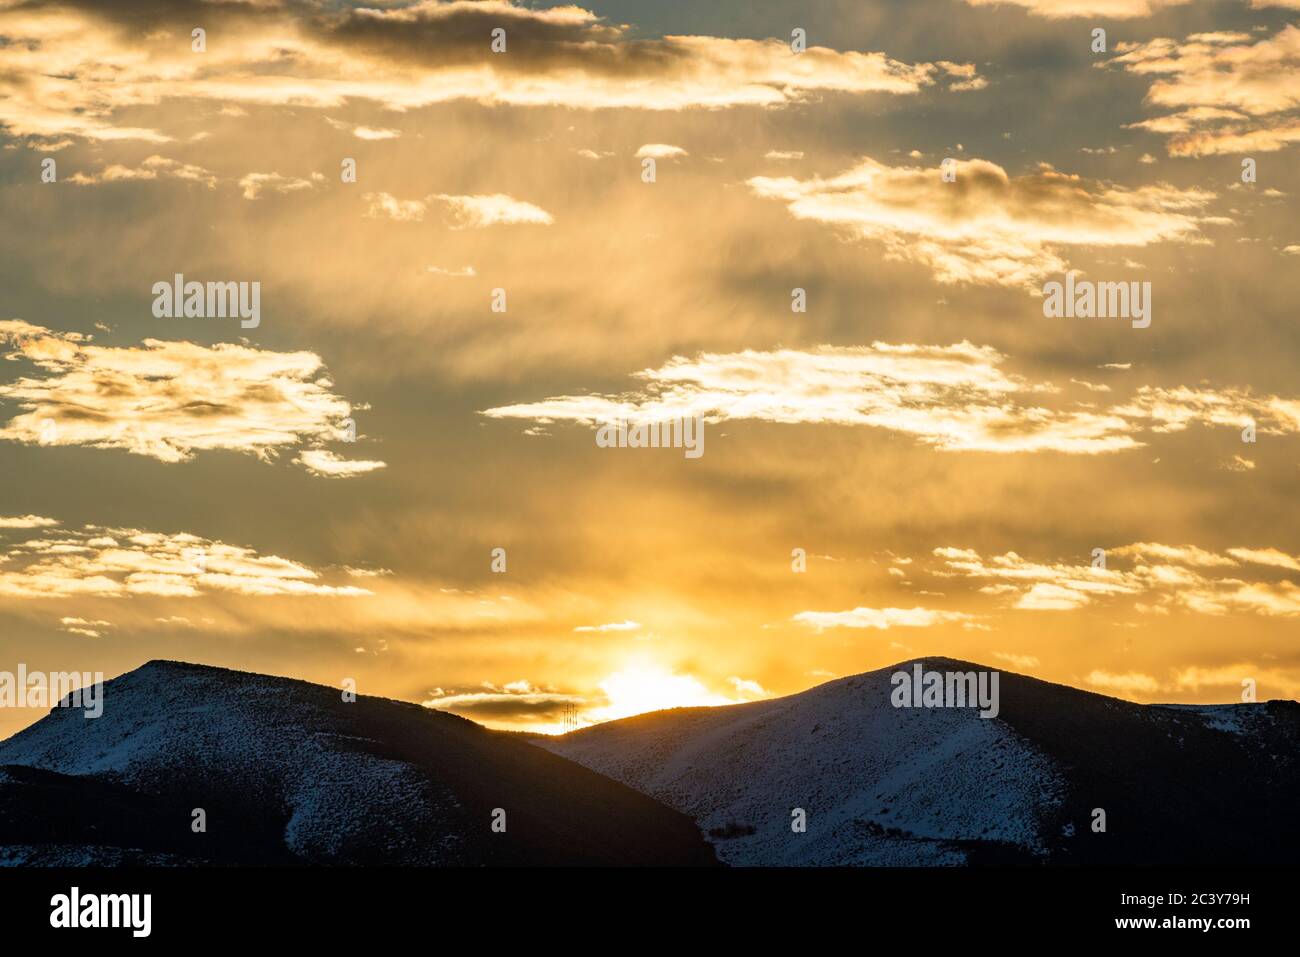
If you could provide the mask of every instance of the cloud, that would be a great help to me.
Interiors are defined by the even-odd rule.
[[[148,156],[137,168],[117,164],[109,165],[98,173],[75,173],[68,177],[68,182],[80,185],[94,185],[114,182],[155,180],[164,178],[195,182],[212,189],[218,184],[218,177],[210,171],[199,166],[184,163],[158,155]]]
[[[611,632],[632,631],[640,629],[641,625],[637,622],[630,620],[623,620],[625,621],[604,624],[596,626],[581,626],[573,628],[575,632]]]
[[[185,616],[172,615],[155,617],[154,622],[158,624],[176,627],[189,628],[197,628],[200,623],[207,625],[211,625],[214,621],[209,618],[204,618],[197,622]]]
[[[1193,0],[965,0],[969,5],[977,7],[1012,5],[1020,7],[1036,16],[1055,19],[1086,17],[1102,17],[1116,19],[1129,19],[1147,17],[1163,9],[1185,5]]]
[[[418,222],[423,220],[428,208],[427,203],[421,200],[400,200],[386,192],[364,194],[362,198],[369,203],[368,215],[373,218],[387,218],[401,222]]]
[[[759,699],[771,697],[772,693],[767,690],[759,683],[751,679],[746,679],[736,676],[731,676],[727,680],[737,693],[749,699]]]
[[[471,278],[476,276],[477,272],[474,267],[468,265],[463,267],[452,269],[430,265],[424,269],[428,274],[454,278]]]
[[[1156,543],[1143,542],[1133,544],[1112,550],[1114,554],[1149,561],[1171,562],[1177,564],[1203,568],[1230,567],[1236,564],[1233,558],[1208,551],[1192,545],[1173,546]]]
[[[1154,431],[1164,433],[1180,432],[1193,424],[1241,428],[1253,424],[1259,433],[1277,435],[1293,434],[1300,431],[1300,400],[1282,398],[1277,396],[1255,396],[1245,390],[1233,388],[1218,389],[1166,388],[1144,386],[1139,388],[1130,401],[1112,409],[1115,414],[1140,421]]]
[[[256,200],[267,190],[283,194],[308,190],[323,182],[325,177],[315,172],[307,179],[282,175],[276,172],[245,174],[239,181],[245,199]]]
[[[1096,669],[1086,676],[1085,681],[1092,686],[1127,695],[1148,698],[1158,695],[1171,697],[1200,692],[1205,689],[1214,689],[1229,693],[1230,700],[1238,700],[1246,678],[1255,682],[1264,697],[1275,695],[1293,697],[1300,691],[1300,682],[1294,674],[1284,669],[1264,667],[1247,660],[1224,665],[1191,665],[1172,668],[1166,681],[1142,672],[1113,673]]]
[[[997,350],[964,342],[946,347],[876,343],[868,347],[821,347],[812,351],[741,352],[672,359],[660,368],[636,374],[646,384],[642,391],[617,396],[570,395],[485,410],[482,414],[496,418],[522,418],[544,423],[567,421],[593,425],[619,420],[652,421],[699,415],[713,422],[746,419],[785,423],[815,423],[870,426],[913,435],[926,444],[948,451],[1026,452],[1049,450],[1074,453],[1099,453],[1138,446],[1125,419],[1088,410],[1052,411],[1036,403],[1055,390],[1048,384],[1032,384],[999,368],[1005,359]]]
[[[325,116],[325,121],[333,128],[340,131],[347,132],[359,139],[370,141],[376,141],[399,138],[402,131],[395,129],[364,126],[355,126]]]
[[[0,516],[0,529],[24,529],[48,527],[56,526],[60,524],[58,520],[34,515],[24,516]]]
[[[373,141],[380,140],[394,139],[400,137],[400,131],[388,128],[375,128],[364,126],[359,126],[353,129],[353,135],[360,139]]]
[[[1038,668],[1042,662],[1035,656],[995,651],[993,657],[1006,662],[1015,667],[1026,669]]]
[[[519,224],[552,225],[554,220],[550,213],[535,205],[501,194],[459,196],[436,193],[431,199],[444,203],[450,208],[458,228],[481,228],[494,225]]]
[[[950,86],[953,91],[971,91],[983,89],[988,85],[987,79],[979,75],[974,64],[965,64],[942,60],[935,64],[949,76],[957,80]]]
[[[1151,106],[1175,111],[1131,125],[1168,137],[1167,149],[1170,156],[1197,156],[1275,151],[1300,140],[1300,26],[1291,24],[1269,38],[1229,32],[1195,34],[1180,41],[1167,38],[1117,44],[1116,55],[1103,65],[1154,78],[1145,100]]]
[[[1275,549],[1232,548],[1222,553],[1194,546],[1141,542],[1106,550],[1107,566],[1031,562],[1012,552],[985,558],[974,550],[949,547],[936,548],[932,554],[943,562],[934,575],[995,581],[979,591],[1007,600],[1017,610],[1044,611],[1068,611],[1091,605],[1102,599],[1121,597],[1149,600],[1136,606],[1144,612],[1164,614],[1161,610],[1173,602],[1196,614],[1220,615],[1242,610],[1268,617],[1300,616],[1300,587],[1290,581],[1243,581],[1243,564],[1291,571],[1300,570],[1300,559]],[[1114,568],[1114,559],[1132,559],[1129,568]]]
[[[529,681],[519,680],[500,687],[484,681],[481,691],[449,691],[438,688],[422,703],[424,707],[447,711],[477,719],[523,719],[534,721],[559,718],[567,707],[585,705],[586,699],[581,696],[534,687]]]
[[[365,193],[363,197],[369,204],[367,215],[373,218],[386,218],[401,222],[422,222],[432,205],[439,204],[446,210],[453,229],[482,228],[497,225],[531,224],[536,225],[552,225],[554,220],[551,214],[536,205],[502,194],[468,195],[433,194],[417,200],[402,200],[388,193]]]
[[[1068,401],[1051,382],[1035,382],[1002,370],[1006,357],[994,348],[963,342],[947,346],[875,343],[865,347],[820,346],[812,350],[748,351],[673,358],[659,368],[635,372],[641,388],[619,394],[572,394],[485,409],[484,416],[530,420],[542,426],[565,421],[593,427],[620,422],[649,423],[701,416],[708,423],[749,420],[788,424],[821,424],[874,427],[909,435],[939,450],[957,452],[1101,454],[1143,447],[1148,436],[1182,431],[1193,425],[1241,429],[1251,424],[1260,435],[1300,434],[1300,400],[1233,389],[1139,387],[1126,399],[1101,410],[1091,401]],[[1094,384],[1071,380],[1091,396],[1103,390]]]
[[[222,449],[252,453],[268,459],[283,447],[341,439],[353,410],[347,401],[334,393],[319,356],[307,351],[280,353],[225,342],[210,347],[189,342],[148,339],[136,347],[99,347],[76,333],[58,333],[17,320],[0,321],[0,357],[29,365],[34,372],[0,386],[0,399],[16,402],[23,411],[0,426],[0,439],[28,444],[73,445],[122,450],[171,463],[188,460],[198,452]]]
[[[563,106],[587,109],[627,107],[658,110],[787,105],[825,92],[912,94],[954,75],[936,63],[906,64],[879,52],[839,52],[819,46],[793,56],[787,41],[693,36],[640,37],[575,6],[533,10],[504,0],[477,3],[423,0],[399,6],[346,6],[273,2],[202,4],[203,23],[213,41],[202,55],[191,52],[189,38],[196,12],[189,5],[151,10],[142,29],[142,12],[132,4],[5,4],[0,17],[0,121],[15,135],[166,142],[173,134],[147,126],[127,125],[119,117],[170,99],[218,101],[225,106],[284,105],[336,109],[353,100],[370,100],[396,112],[456,100],[524,106]],[[489,48],[492,29],[506,30],[507,52],[498,55]]]
[[[345,566],[344,570],[350,577],[367,578],[373,578],[393,575],[392,569],[378,568],[372,569],[368,568]]]
[[[1086,592],[1046,582],[1039,582],[1034,584],[1020,596],[1014,608],[1025,610],[1049,610],[1058,611],[1078,609],[1089,603],[1090,597]]]
[[[1070,381],[1074,384],[1078,385],[1090,391],[1097,392],[1108,392],[1112,391],[1109,385],[1092,383],[1085,380],[1076,379],[1072,378]]]
[[[111,622],[104,620],[93,620],[76,617],[62,617],[60,621],[61,630],[70,633],[92,638],[102,637],[104,630],[115,627]]]
[[[1149,675],[1137,672],[1131,672],[1120,674],[1094,670],[1088,674],[1085,680],[1092,686],[1123,693],[1148,695],[1160,690],[1161,686],[1157,679]]]
[[[1214,688],[1230,687],[1236,690],[1241,690],[1243,677],[1259,677],[1261,669],[1251,663],[1243,662],[1225,666],[1210,667],[1193,666],[1182,668],[1175,673],[1172,684],[1179,690],[1198,691],[1205,687]]]
[[[659,143],[643,144],[635,153],[636,158],[668,159],[688,156],[689,154],[685,149],[672,145]]]
[[[1144,247],[1160,242],[1203,243],[1201,211],[1216,195],[1208,191],[1158,184],[1129,189],[1059,172],[1044,164],[1030,174],[1011,178],[1002,167],[981,159],[954,161],[955,181],[945,182],[938,168],[887,166],[868,157],[851,169],[831,178],[753,177],[747,183],[757,196],[784,202],[794,218],[825,223],[859,239],[882,244],[887,259],[916,262],[930,268],[939,282],[1019,286],[1036,291],[1044,278],[1071,268],[1065,256],[1069,247]]]
[[[207,593],[230,593],[249,596],[303,595],[345,597],[368,595],[368,590],[349,585],[335,586],[320,582],[318,572],[304,565],[275,556],[263,556],[250,549],[185,533],[158,533],[133,529],[90,526],[0,546],[0,596],[28,599],[85,597],[116,598],[133,596],[192,597]],[[65,618],[62,623],[83,627],[108,623]]]
[[[1245,563],[1259,564],[1287,569],[1293,571],[1300,571],[1300,558],[1289,555],[1274,548],[1259,549],[1237,548],[1231,548],[1226,551],[1231,557]]]
[[[897,627],[926,627],[952,622],[962,622],[972,620],[974,616],[958,612],[952,612],[916,607],[910,609],[857,607],[851,610],[839,612],[805,611],[795,614],[791,620],[812,627],[819,632],[832,628],[845,628],[886,630]]]
[[[308,449],[299,453],[294,462],[301,465],[314,475],[326,477],[340,477],[345,478],[359,475],[387,467],[383,461],[351,460],[343,458],[331,451],[319,449]]]
[[[1135,595],[1143,591],[1143,582],[1134,576],[1114,569],[1061,563],[1044,564],[1028,561],[1013,551],[986,559],[974,550],[942,547],[932,553],[942,560],[944,567],[934,572],[940,576],[995,580],[999,585],[981,590],[989,594],[1015,596],[1014,608],[1025,610],[1071,610],[1087,605],[1100,596]]]

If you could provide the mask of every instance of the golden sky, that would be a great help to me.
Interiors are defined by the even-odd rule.
[[[287,675],[455,710],[492,726],[556,730],[565,707],[594,722],[659,707],[755,700],[922,655],[950,655],[1140,701],[1234,701],[1250,677],[1262,698],[1300,696],[1300,520],[1293,505],[1300,478],[1299,276],[1300,4],[1293,0],[951,0],[791,3],[315,2],[311,0],[0,2],[0,471],[0,668],[124,672],[151,658],[175,658]],[[1044,317],[1044,285],[1070,274],[1082,282],[1150,283],[1151,321]],[[259,320],[158,314],[154,286],[183,281],[259,284]],[[703,417],[705,450],[598,447],[601,423]],[[41,716],[7,708],[0,734]]]

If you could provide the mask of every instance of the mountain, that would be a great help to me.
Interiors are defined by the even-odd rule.
[[[1300,748],[1300,705],[1292,701],[1199,707],[1140,705],[1007,672],[999,673],[999,713],[982,719],[973,708],[894,708],[890,676],[900,671],[989,672],[983,665],[932,657],[833,681],[792,696],[731,706],[666,710],[594,726],[537,744],[648,794],[697,819],[724,862],[739,865],[1187,864],[1295,863],[1300,846]],[[806,812],[806,833],[791,829],[796,807]],[[1093,830],[1095,808],[1105,812],[1105,832]]]
[[[465,719],[406,703],[366,697],[345,703],[336,689],[300,681],[158,660],[104,684],[104,715],[88,720],[79,709],[60,709],[0,744],[0,864],[384,864],[417,865],[549,864],[746,865],[1225,864],[1294,863],[1300,850],[1300,705],[1290,701],[1214,706],[1139,705],[1007,672],[999,673],[998,714],[984,719],[972,708],[895,708],[890,701],[896,671],[989,672],[969,662],[930,657],[839,680],[787,697],[733,706],[655,712],[548,739],[493,732]],[[495,808],[506,810],[506,833],[490,828]],[[806,833],[791,830],[794,808],[806,814]],[[190,829],[196,807],[206,814],[206,832]],[[1094,808],[1105,810],[1105,832],[1093,831]]]
[[[529,864],[665,865],[716,864],[713,853],[690,818],[601,775],[509,735],[418,705],[368,697],[345,703],[339,690],[301,681],[170,661],[154,661],[104,684],[103,716],[89,720],[77,709],[53,709],[48,716],[0,744],[0,864],[303,864],[494,865]],[[206,833],[191,830],[196,807],[206,813]],[[495,808],[505,810],[505,833],[491,828]]]

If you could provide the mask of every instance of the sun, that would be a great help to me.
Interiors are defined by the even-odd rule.
[[[630,663],[599,681],[598,686],[609,703],[605,706],[589,710],[585,716],[593,722],[609,721],[651,711],[680,707],[713,706],[735,703],[734,699],[712,692],[696,678],[687,674],[679,674],[654,662],[639,660]]]

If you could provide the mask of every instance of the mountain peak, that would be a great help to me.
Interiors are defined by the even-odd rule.
[[[0,781],[0,806],[62,806],[68,856],[36,859],[49,863],[181,860],[231,863],[520,864],[697,864],[714,858],[689,818],[588,769],[458,717],[412,704],[362,696],[345,702],[338,689],[302,681],[160,658],[105,683],[102,716],[91,720],[75,709],[59,709],[0,744],[0,765],[20,768]],[[27,829],[31,815],[0,814],[0,845],[19,849],[49,843]],[[193,809],[203,808],[210,832],[195,834],[189,825]],[[504,810],[505,832],[491,829],[496,809]],[[94,809],[134,807],[122,815]]]

